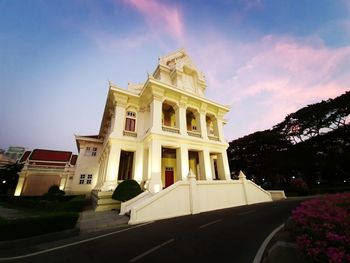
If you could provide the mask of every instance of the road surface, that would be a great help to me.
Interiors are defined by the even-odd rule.
[[[116,262],[159,262],[163,263],[178,262],[244,262],[251,263],[264,239],[277,227],[285,222],[290,215],[292,210],[302,201],[299,199],[257,204],[214,211],[190,216],[186,216],[157,221],[149,224],[132,226],[128,229],[117,231],[107,236],[98,237],[93,240],[85,240],[57,249],[39,254],[21,258],[8,260],[0,262],[30,262],[35,263],[46,262],[55,263],[70,262],[74,263],[81,262],[87,263]],[[17,256],[29,253],[24,251],[18,251]],[[37,247],[34,251],[38,251],[43,248]]]

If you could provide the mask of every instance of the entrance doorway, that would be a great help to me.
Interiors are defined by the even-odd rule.
[[[174,182],[174,172],[173,167],[165,167],[165,188],[173,184]]]
[[[120,159],[118,176],[118,180],[127,180],[132,179],[133,166],[133,162],[134,152],[122,151],[121,152]]]
[[[177,174],[177,170],[176,149],[172,148],[170,148],[162,147],[162,161],[161,165],[162,175],[162,179],[163,187],[165,188],[171,185],[176,181],[175,177]]]

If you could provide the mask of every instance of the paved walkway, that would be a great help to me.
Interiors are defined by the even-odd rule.
[[[117,211],[108,211],[96,212],[90,207],[81,212],[77,223],[77,227],[80,228],[80,232],[83,233],[97,231],[116,227],[123,226],[127,226],[129,220],[129,216],[120,216]],[[9,219],[15,219],[19,218],[28,217],[28,214],[25,213],[16,209],[0,206],[0,218]]]
[[[91,207],[90,209],[83,211],[80,215],[77,225],[80,229],[80,233],[97,231],[120,226],[124,226],[128,225],[129,217],[125,216],[120,216],[118,212],[116,211],[107,211],[95,212]]]

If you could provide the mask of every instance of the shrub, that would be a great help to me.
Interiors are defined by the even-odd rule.
[[[39,210],[42,211],[68,211],[81,212],[86,202],[85,195],[80,195],[64,196],[60,195],[56,196],[56,195],[51,196],[46,195],[44,196],[33,196],[35,197],[27,196],[9,196],[3,199],[4,202],[8,204],[12,207],[19,207]]]
[[[65,191],[61,190],[60,190],[58,185],[53,185],[47,190],[49,191],[45,194],[43,195],[50,196],[58,196],[65,195]]]
[[[29,237],[32,236],[61,231],[64,230],[74,228],[80,213],[74,212],[59,212],[57,213],[46,213],[39,216],[35,216],[15,219],[11,220],[0,220],[0,240],[11,240]]]
[[[309,193],[309,189],[307,183],[301,178],[296,178],[291,181],[291,191],[295,192],[299,195],[307,195]]]
[[[326,262],[335,263],[350,262],[350,193],[329,195],[316,199],[309,200],[304,202],[293,211],[293,219],[296,223],[296,228],[295,228],[297,244],[306,257],[309,262]]]
[[[126,180],[124,181],[118,185],[113,193],[112,198],[116,200],[124,202],[131,199],[136,196],[143,192],[142,191],[140,185],[134,180]]]

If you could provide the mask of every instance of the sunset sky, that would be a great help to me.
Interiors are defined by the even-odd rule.
[[[216,1],[190,0],[184,1],[146,0],[0,0],[0,147],[5,149],[9,146],[22,146],[29,149],[38,148],[77,151],[73,134],[92,135],[98,133],[108,90],[108,81],[126,88],[128,82],[134,83],[146,81],[147,72],[153,73],[159,57],[180,48],[185,48],[198,68],[206,75],[208,87],[206,93],[207,98],[231,107],[230,113],[225,116],[229,121],[224,130],[226,139],[230,141],[258,130],[268,129],[282,120],[286,115],[308,104],[335,97],[350,89],[350,0],[228,0]]]

